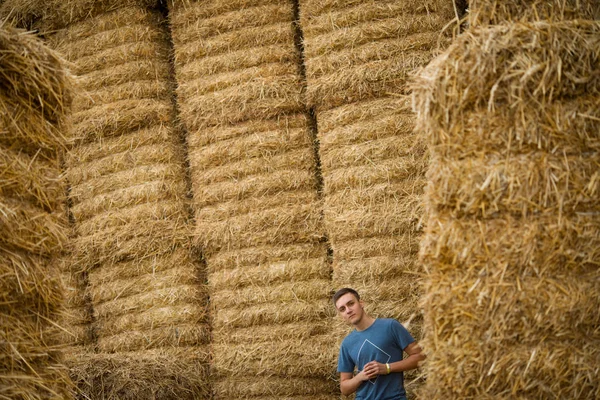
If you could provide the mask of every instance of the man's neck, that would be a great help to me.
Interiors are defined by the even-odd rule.
[[[358,323],[354,326],[357,331],[362,331],[368,328],[374,323],[375,320],[376,319],[365,313]]]

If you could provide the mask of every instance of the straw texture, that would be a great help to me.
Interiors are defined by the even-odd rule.
[[[336,288],[355,287],[364,298],[372,315],[399,319],[418,340],[421,328],[417,304],[419,296],[419,266],[416,262],[420,232],[418,224],[422,211],[420,203],[425,183],[424,175],[426,164],[425,147],[413,132],[414,117],[410,104],[408,81],[412,73],[432,59],[437,48],[448,41],[441,31],[454,17],[452,2],[444,1],[409,2],[385,1],[330,1],[300,0],[300,17],[304,40],[308,103],[316,110],[320,159],[324,185],[324,205],[325,227],[333,249],[333,283]],[[408,378],[407,389],[411,392],[413,387]],[[342,329],[337,331],[341,338],[346,331]]]
[[[516,23],[476,29],[465,34],[422,72],[416,84],[415,99],[419,127],[425,133],[433,155],[425,200],[428,219],[420,253],[427,271],[426,294],[424,299],[428,381],[422,395],[430,399],[461,398],[468,399],[515,398],[520,399],[565,398],[596,399],[600,394],[597,378],[600,358],[599,316],[600,294],[599,256],[600,222],[598,194],[599,109],[600,23],[580,20]]]
[[[0,344],[0,397],[14,399],[57,399],[70,397],[72,386],[60,352],[60,322],[64,309],[64,291],[59,278],[56,257],[64,245],[66,228],[65,221],[61,219],[60,201],[64,199],[59,163],[65,144],[63,133],[72,98],[72,83],[60,56],[32,35],[15,29],[1,27],[0,32]]]
[[[600,18],[600,4],[594,0],[496,0],[492,1],[482,0],[471,0],[469,3],[469,12],[467,20],[471,26],[480,26],[495,25],[508,22],[527,21],[560,21],[578,19],[583,19],[592,20]]]
[[[206,256],[213,330],[212,359],[215,398],[327,398],[336,392],[335,384],[331,378],[335,359],[333,338],[323,326],[328,326],[331,314],[328,298],[331,291],[329,267],[318,198],[313,144],[303,100],[299,58],[295,43],[293,3],[285,0],[214,1],[171,2],[170,12],[178,87],[177,92],[182,120],[187,128],[196,224],[195,235]],[[315,334],[301,337],[297,334],[299,324]]]
[[[76,101],[69,152],[65,160],[73,231],[71,242],[70,275],[85,277],[84,293],[89,298],[92,314],[87,329],[91,343],[74,343],[85,347],[73,352],[68,365],[82,397],[127,399],[150,398],[201,398],[211,390],[207,375],[209,330],[206,313],[207,303],[204,273],[190,239],[190,217],[186,196],[184,147],[175,121],[174,90],[171,71],[169,34],[163,15],[150,8],[152,2],[50,2],[45,22],[51,26],[67,25],[50,38],[53,45],[71,61],[81,90]],[[77,333],[81,324],[74,324],[73,328]]]

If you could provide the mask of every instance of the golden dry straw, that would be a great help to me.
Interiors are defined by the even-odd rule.
[[[210,336],[207,320],[205,278],[191,246],[183,145],[175,122],[169,36],[163,16],[146,2],[84,2],[50,3],[54,16],[49,15],[46,23],[68,25],[50,38],[52,44],[71,61],[81,89],[73,117],[73,130],[65,163],[73,228],[70,273],[86,275],[86,291],[91,307],[91,320],[86,328],[90,335],[90,342],[76,341],[68,361],[81,398],[205,398],[210,389],[207,346]],[[57,17],[66,7],[75,7],[73,15]],[[82,323],[72,327],[78,339]]]
[[[219,342],[212,341],[215,398],[276,398],[305,394],[331,396],[335,391],[331,373],[334,356],[330,350],[334,346],[329,335],[295,338],[294,326],[285,323],[303,321],[310,327],[329,326],[329,266],[326,261],[326,247],[322,245],[323,231],[316,183],[314,151],[304,104],[298,52],[294,43],[293,6],[292,1],[212,1],[202,2],[171,2],[170,7],[181,118],[187,128],[196,224],[196,234],[207,261],[212,324],[219,332]],[[284,387],[281,382],[292,375],[299,378],[294,388]],[[236,341],[235,337],[243,331],[255,338],[250,342]],[[247,389],[249,375],[265,383]],[[239,363],[246,365],[245,369],[233,368]],[[274,335],[282,339],[273,344]]]
[[[69,398],[72,387],[60,351],[60,335],[63,329],[59,324],[64,308],[64,293],[54,258],[64,244],[66,227],[61,219],[60,205],[64,188],[60,179],[59,158],[65,147],[65,139],[62,131],[72,96],[70,80],[60,57],[32,35],[15,29],[1,27],[0,33],[0,268],[0,397],[14,399]]]
[[[469,3],[469,11],[467,19],[471,26],[478,26],[495,25],[505,23],[520,21],[538,21],[542,20],[553,21],[559,21],[579,19],[585,19],[592,20],[600,18],[600,4],[595,0],[495,0],[491,1],[485,0],[471,0]]]
[[[598,21],[577,21],[518,23],[471,29],[421,73],[415,85],[415,108],[419,115],[417,127],[426,135],[432,155],[426,199],[427,228],[420,249],[427,273],[424,305],[428,379],[422,395],[428,398],[537,398],[556,397],[593,399],[600,395],[600,387],[595,377],[598,373],[600,278],[598,272],[600,227],[598,193],[599,109],[600,80],[596,72],[600,66]]]
[[[208,398],[210,394],[207,383],[209,378],[207,368],[208,354],[183,348],[167,348],[151,350],[110,354],[80,353],[70,363],[70,371],[72,379],[78,386],[80,396],[87,396],[91,398],[118,399],[129,400],[147,398],[174,399],[191,399]]]
[[[423,146],[413,132],[414,116],[410,107],[408,80],[412,73],[431,59],[439,45],[448,41],[442,30],[455,18],[451,2],[433,1],[422,2],[318,1],[300,1],[301,24],[304,34],[308,102],[317,109],[319,151],[324,183],[324,218],[326,230],[334,252],[333,277],[334,287],[355,286],[371,305],[370,311],[376,315],[398,318],[404,322],[416,317],[418,266],[409,260],[417,254],[418,224],[421,212],[420,200],[425,183],[424,172],[427,164]]]

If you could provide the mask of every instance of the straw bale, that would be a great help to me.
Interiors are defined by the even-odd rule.
[[[267,120],[253,120],[243,123],[237,123],[233,125],[226,126],[208,127],[202,130],[202,134],[190,134],[188,138],[190,149],[204,148],[208,155],[211,148],[207,145],[217,145],[216,149],[225,151],[218,145],[222,141],[229,143],[234,143],[240,140],[254,140],[249,137],[260,139],[263,136],[265,136],[264,145],[269,149],[273,142],[275,136],[279,135],[284,138],[295,148],[302,140],[300,137],[301,132],[305,132],[307,121],[305,114],[292,114],[290,115],[281,115],[276,118]],[[247,146],[240,146],[240,149],[251,151]],[[286,150],[282,146],[280,152]],[[230,147],[230,151],[236,151]]]
[[[582,272],[600,256],[599,242],[600,238],[596,214],[591,211],[560,215],[544,214],[527,219],[518,216],[504,215],[500,218],[491,219],[484,224],[476,219],[466,218],[460,219],[447,215],[434,215],[437,225],[431,225],[431,234],[422,241],[422,249],[442,261],[435,268],[454,270],[456,262],[474,269],[482,268],[491,263],[488,254],[493,254],[503,263],[522,266],[533,271],[546,271],[553,274],[566,268],[576,274]],[[493,237],[493,241],[486,241],[486,237]]]
[[[432,165],[428,173],[430,180],[431,188],[428,192],[429,198],[437,204],[438,209],[450,209],[455,216],[473,215],[479,218],[488,218],[503,213],[526,216],[543,212],[560,215],[564,213],[585,211],[595,204],[600,193],[600,183],[598,172],[600,168],[600,153],[594,153],[587,155],[555,155],[544,152],[533,152],[525,154],[516,154],[508,159],[502,154],[483,155],[479,158],[468,158],[447,164],[439,163]]]
[[[270,244],[284,245],[301,242],[316,242],[322,237],[321,230],[321,220],[319,214],[314,211],[315,203],[291,204],[266,210],[245,214],[218,221],[206,221],[197,216],[198,227],[196,233],[203,246],[210,252],[222,249],[240,248]]]
[[[278,172],[301,169],[314,157],[310,149],[303,147],[296,149],[293,142],[288,149],[283,148],[280,154],[270,152],[269,143],[258,143],[253,150],[249,150],[247,155],[241,154],[240,160],[236,160],[235,153],[242,153],[241,149],[245,148],[242,140],[240,144],[231,145],[232,158],[230,163],[224,154],[220,165],[212,167],[204,162],[211,156],[212,151],[217,145],[204,148],[199,151],[195,150],[190,154],[194,157],[193,166],[202,170],[202,178],[196,182],[206,186],[229,181],[233,179],[240,181],[245,179],[256,180],[269,180],[268,175],[273,175]]]
[[[57,208],[64,200],[64,189],[61,185],[59,160],[50,158],[45,159],[42,155],[32,156],[14,148],[6,147],[0,143],[0,189],[0,197],[4,198],[8,197],[37,206],[49,211]]]
[[[2,25],[18,28],[30,30],[43,15],[42,0],[2,0],[0,3],[0,19],[4,21]]]
[[[295,50],[293,46],[293,32],[290,25],[291,15],[291,6],[290,11],[289,20],[284,22],[276,21],[272,24],[260,27],[250,27],[232,31],[208,38],[189,38],[194,40],[185,41],[185,43],[175,48],[175,59],[177,63],[186,64],[196,58],[217,56],[226,52],[251,48],[255,49],[255,46],[285,45],[289,46],[289,51],[293,53]]]
[[[22,250],[36,254],[50,256],[61,248],[66,242],[66,238],[64,222],[60,220],[60,215],[56,213],[51,213],[39,207],[18,200],[5,197],[0,199],[0,249],[10,252],[17,250]]]
[[[262,343],[237,345],[227,344],[212,344],[213,351],[220,356],[215,357],[212,364],[214,375],[219,376],[227,375],[232,376],[242,375],[265,376],[273,375],[301,377],[326,376],[331,372],[329,362],[332,357],[331,352],[335,353],[337,349],[332,349],[330,335],[312,336],[310,341],[296,340],[267,340]],[[273,327],[271,338],[277,337],[278,327]],[[241,364],[245,368],[240,368]]]
[[[424,300],[428,382],[420,395],[432,398],[548,398],[596,398],[600,393],[596,378],[598,361],[600,288],[598,277],[600,225],[598,217],[597,174],[598,121],[592,96],[598,93],[598,33],[600,26],[597,21],[555,21],[473,28],[423,71],[416,84],[415,107],[419,115],[417,127],[425,132],[432,149],[431,182],[426,191],[427,225],[420,252],[427,274]]]
[[[128,260],[115,263],[104,264],[99,268],[94,271],[93,277],[90,277],[98,291],[98,294],[103,293],[98,298],[105,299],[104,291],[110,292],[110,288],[105,288],[113,281],[124,281],[130,279],[144,279],[142,276],[156,274],[169,274],[168,270],[194,266],[194,263],[190,256],[192,250],[184,246],[173,250],[140,259]],[[186,276],[190,273],[186,271]]]
[[[221,0],[208,0],[204,1],[194,0],[184,0],[180,1],[174,0],[169,5],[176,15],[174,19],[173,27],[180,30],[188,26],[188,23],[203,19],[213,18],[222,14],[228,14],[236,11],[258,7],[271,4],[280,4],[281,0],[232,0],[225,2]],[[202,3],[202,7],[198,7],[198,3]]]
[[[126,100],[94,107],[88,110],[75,113],[72,120],[75,124],[73,131],[73,141],[86,141],[97,140],[101,138],[125,134],[135,130],[149,128],[153,125],[172,123],[172,107],[168,101],[157,100],[153,99],[143,99],[139,100]]]
[[[319,301],[286,303],[284,308],[281,304],[276,306],[272,304],[247,305],[243,307],[237,307],[219,310],[218,313],[213,314],[213,329],[219,329],[226,326],[230,329],[234,329],[255,326],[274,324],[278,325],[310,321],[318,321],[322,324],[327,324],[326,320],[333,317],[333,312],[329,298]]]
[[[252,286],[228,290],[219,290],[212,293],[211,298],[211,302],[216,309],[223,309],[238,306],[242,306],[250,304],[255,305],[259,305],[265,303],[287,303],[293,301],[309,301],[322,297],[324,293],[328,293],[328,280],[324,279],[312,279],[310,280],[295,280],[278,284],[272,284],[258,289]]]
[[[306,152],[308,147],[312,144],[310,138],[306,133],[305,120],[301,120],[302,126],[295,126],[289,127],[283,132],[275,128],[266,130],[250,130],[232,137],[223,137],[213,143],[205,143],[201,145],[194,141],[194,152],[189,155],[193,160],[195,169],[204,170],[204,173],[212,167],[227,165],[228,166],[235,162],[249,159],[272,158],[278,155],[285,155],[291,159],[291,152],[302,149]]]
[[[78,221],[82,222],[97,215],[105,213],[112,210],[135,206],[137,205],[167,201],[182,195],[186,191],[186,186],[184,182],[177,180],[172,181],[162,180],[151,181],[122,189],[118,188],[107,193],[97,195],[90,199],[81,201],[73,207],[73,215]],[[168,182],[171,186],[166,186]],[[150,174],[149,179],[153,177]]]
[[[253,118],[262,119],[275,118],[282,114],[286,114],[303,111],[303,105],[299,88],[298,76],[288,74],[275,77],[256,77],[238,85],[217,91],[197,94],[192,91],[194,97],[187,92],[185,84],[180,84],[178,93],[180,99],[185,103],[182,107],[182,118],[190,119],[191,129],[196,129],[206,126],[239,123]]]
[[[100,179],[109,175],[114,176],[115,180],[119,180],[118,175],[122,171],[138,167],[142,167],[155,166],[156,169],[164,168],[168,170],[167,166],[171,166],[172,170],[177,168],[170,165],[182,159],[175,152],[177,149],[172,146],[173,151],[165,151],[165,147],[170,144],[174,145],[175,138],[166,138],[160,143],[142,144],[138,144],[133,148],[127,148],[120,152],[114,151],[110,154],[104,155],[105,149],[98,149],[101,154],[88,161],[83,161],[80,154],[70,154],[66,157],[65,164],[70,167],[67,175],[69,182],[72,186],[76,186],[81,185],[90,181],[95,181],[89,185],[94,187],[98,184],[102,187],[94,193],[96,195],[107,189],[114,190],[115,186],[110,186]],[[132,180],[132,183],[144,183],[148,181],[147,179]],[[86,155],[91,156],[95,156],[91,149]],[[138,177],[142,177],[143,173],[137,173]],[[152,177],[152,168],[149,174]]]
[[[266,246],[257,246],[244,249],[224,250],[214,254],[211,258],[211,262],[207,265],[210,276],[209,283],[213,282],[217,287],[220,280],[220,276],[215,274],[220,271],[224,273],[229,270],[235,268],[249,272],[252,267],[263,264],[286,262],[291,262],[296,259],[301,260],[307,267],[313,263],[312,259],[321,258],[326,249],[325,245],[316,245],[313,243],[294,243],[288,245]],[[233,285],[235,285],[236,278],[231,277]],[[214,275],[215,279],[211,280]]]
[[[313,1],[311,0],[301,4],[301,11],[312,17],[317,16],[327,16],[331,15],[338,18],[335,19],[340,22],[345,14],[349,14],[353,20],[358,19],[363,15],[371,17],[370,19],[375,19],[383,13],[382,8],[397,11],[398,9],[396,0],[379,0],[376,2],[365,2],[365,0],[329,0]],[[428,10],[437,10],[440,6],[440,2],[436,0],[415,1],[404,1],[401,8],[413,13],[424,12]],[[362,22],[368,19],[364,17]],[[343,13],[338,11],[343,10]]]
[[[208,371],[207,367],[208,355],[196,349],[182,347],[175,349],[156,349],[132,352],[123,352],[112,354],[79,354],[72,360],[70,372],[73,380],[77,385],[80,392],[92,398],[119,399],[125,399],[158,398],[167,400],[172,399],[190,399],[207,398],[209,394],[209,388],[206,384],[208,377]]]
[[[405,6],[366,2],[338,5],[319,16],[318,7],[308,0],[300,2],[300,10],[305,40],[304,44],[307,76],[307,96],[309,104],[323,110],[361,100],[376,98],[392,93],[406,93],[407,81],[412,71],[428,62],[434,49],[440,41],[438,32],[454,16],[451,3],[436,2],[436,6],[430,9],[421,5]]]
[[[558,21],[581,19],[593,20],[600,18],[600,5],[594,0],[520,0],[516,1],[498,0],[493,1],[471,0],[469,3],[468,21],[471,26],[479,26],[496,25],[509,22],[524,21],[537,21],[541,20]]]
[[[116,46],[114,43],[110,43],[113,47],[93,53],[92,55],[86,56],[70,57],[77,60],[73,64],[72,72],[80,76],[104,69],[107,59],[110,59],[113,67],[138,60],[142,61],[153,57],[168,58],[168,49],[165,42],[166,38],[159,41],[159,38],[149,38],[148,41],[137,40],[134,42]]]
[[[288,48],[284,48],[277,44],[275,45],[257,46],[250,52],[246,49],[234,51],[219,55],[188,60],[185,64],[181,60],[176,58],[176,68],[179,73],[190,77],[197,76],[202,76],[219,73],[224,73],[233,71],[239,68],[251,68],[270,63],[287,63],[294,62],[298,56],[294,52],[290,52]]]
[[[172,88],[169,82],[147,79],[149,80],[141,80],[125,82],[112,87],[103,88],[86,92],[85,95],[78,96],[77,101],[73,108],[74,113],[86,110],[96,105],[107,104],[130,99],[138,100],[143,99],[164,99],[172,96]]]
[[[314,36],[327,33],[335,29],[351,28],[362,23],[369,23],[373,21],[380,21],[393,16],[402,16],[408,14],[423,15],[436,12],[447,5],[434,0],[420,1],[406,1],[399,3],[394,0],[382,0],[375,2],[366,2],[362,0],[342,1],[337,1],[333,2],[329,1],[306,2],[301,9],[301,17],[310,17],[310,24],[303,28],[304,34],[308,36]]]
[[[336,256],[351,262],[358,261],[365,259],[365,263],[370,258],[384,257],[389,256],[393,257],[402,265],[407,263],[406,256],[410,257],[418,250],[420,237],[417,235],[405,235],[401,236],[381,236],[362,238],[357,238],[339,243],[336,247]],[[367,268],[364,272],[370,272]]]
[[[189,237],[187,222],[185,220],[185,209],[180,201],[171,201],[154,204],[147,203],[128,209],[123,209],[111,211],[99,215],[76,226],[77,237],[73,241],[73,249],[76,258],[80,264],[92,266],[97,263],[108,261],[119,261],[132,258],[143,258],[163,253],[170,249],[185,245]]]
[[[461,158],[466,157],[484,148],[492,152],[499,152],[509,149],[516,153],[528,153],[542,150],[554,154],[580,154],[586,151],[598,151],[600,147],[600,139],[598,135],[596,122],[600,115],[600,100],[594,90],[590,86],[590,92],[571,99],[563,99],[559,102],[546,103],[543,107],[527,108],[527,118],[522,117],[521,111],[507,107],[497,108],[491,112],[482,109],[453,121],[451,139],[441,135],[442,129],[430,135],[437,152],[440,156]],[[570,132],[570,135],[557,135],[556,132]]]
[[[330,275],[324,259],[322,257],[313,259],[268,260],[271,262],[260,265],[240,267],[215,271],[210,274],[209,285],[213,291],[217,291],[227,288],[234,290],[258,284],[263,285],[271,285],[282,282],[298,282],[302,280],[308,281],[312,279],[319,280],[328,280]]]
[[[208,326],[195,324],[185,324],[179,323],[172,326],[158,327],[150,329],[146,328],[139,330],[128,330],[122,333],[111,336],[104,336],[99,338],[97,346],[100,353],[118,353],[139,350],[145,350],[155,348],[186,347],[191,347],[198,346],[203,347],[209,343],[210,333]]]
[[[173,23],[174,31],[179,33],[173,37],[176,46],[181,46],[186,43],[194,41],[201,38],[204,40],[211,37],[220,35],[222,32],[226,32],[238,30],[245,28],[263,27],[272,25],[278,22],[289,21],[290,17],[291,9],[289,4],[284,2],[271,0],[259,2],[260,4],[244,4],[245,8],[232,8],[230,12],[222,13],[223,9],[219,10],[212,10],[213,15],[207,14],[206,8],[202,7],[189,8],[189,12],[178,13],[177,18],[173,19]]]
[[[100,304],[106,301],[126,298],[133,295],[141,295],[147,292],[150,287],[154,290],[161,290],[173,287],[197,284],[199,283],[199,277],[198,272],[193,269],[189,259],[186,264],[178,265],[172,265],[171,268],[158,271],[151,271],[145,274],[139,272],[132,276],[127,276],[119,280],[120,270],[126,266],[122,265],[115,266],[112,269],[117,276],[107,275],[107,271],[103,268],[90,272],[89,277],[90,285],[94,288],[91,294],[93,300],[96,304]],[[100,281],[96,277],[97,271],[100,275]]]
[[[85,20],[96,19],[97,17],[110,12],[130,7],[135,7],[140,9],[155,8],[158,4],[157,0],[79,0],[49,0],[44,2],[44,26],[50,30],[57,30],[77,22]]]
[[[193,70],[188,72],[189,76],[185,76],[183,71],[180,78],[187,83],[181,85],[179,89],[179,95],[185,98],[189,98],[191,93],[195,95],[205,93],[209,93],[221,91],[228,88],[240,86],[250,80],[257,80],[256,77],[260,76],[262,80],[267,81],[272,78],[277,79],[278,76],[295,74],[297,67],[292,64],[283,64],[278,62],[276,63],[269,63],[244,69],[240,69],[231,72],[215,73],[207,77],[197,77],[197,72]]]
[[[236,377],[235,380],[221,380],[214,383],[213,390],[214,394],[219,398],[231,398],[242,399],[246,398],[277,399],[294,399],[321,400],[330,399],[338,393],[339,389],[334,379],[327,381],[318,378],[308,377],[295,377],[291,380],[289,377],[271,376],[266,377],[256,376],[251,377]]]
[[[143,301],[148,301],[144,304],[142,304],[138,307],[146,307],[144,311],[136,310],[134,306],[129,304],[121,304],[103,303],[94,309],[99,313],[96,328],[100,339],[107,338],[118,334],[130,332],[143,331],[150,329],[157,329],[172,330],[179,325],[197,325],[203,322],[206,316],[205,307],[191,304],[192,301],[196,301],[198,296],[185,298],[181,297],[180,304],[175,304],[164,306],[158,305],[153,308],[150,303],[153,298],[149,294]],[[193,292],[194,288],[180,288],[171,291],[176,293],[181,292],[186,289]],[[119,311],[122,315],[114,315]],[[136,299],[128,299],[132,302]]]
[[[0,30],[0,47],[3,55],[0,63],[1,79],[4,84],[0,88],[0,132],[0,143],[8,147],[14,147],[33,156],[38,153],[54,153],[64,148],[65,140],[63,129],[65,125],[64,115],[68,112],[72,99],[72,80],[63,67],[63,60],[57,53],[45,47],[42,42],[30,34],[9,28]]]
[[[272,325],[254,326],[230,330],[226,327],[212,332],[212,342],[218,344],[234,344],[241,345],[245,343],[250,344],[255,344],[262,343],[267,338],[271,337],[283,342],[289,340],[293,340],[297,341],[302,340],[309,340],[313,336],[320,336],[329,334],[330,330],[329,326],[325,324],[321,324],[317,325],[302,322],[298,323],[292,323],[277,325]],[[277,329],[277,335],[272,334]]]
[[[119,86],[129,82],[137,81],[156,80],[168,80],[170,73],[169,67],[164,60],[148,59],[144,60],[133,60],[126,63],[115,65],[110,65],[103,69],[90,72],[80,77],[78,81],[79,86],[86,91],[92,91],[104,89],[111,86]]]
[[[233,182],[229,181],[224,181],[205,186],[205,190],[199,189],[194,191],[197,206],[212,205],[219,201],[226,202],[232,202],[231,209],[236,207],[243,208],[243,201],[256,202],[258,198],[277,195],[285,191],[291,193],[288,197],[294,197],[294,192],[298,194],[305,193],[310,182],[314,180],[314,176],[308,171],[288,170],[285,170],[276,172],[247,177],[239,181],[237,185]],[[276,204],[285,203],[286,199],[280,200],[276,199],[272,200]],[[195,190],[199,185],[193,185]]]
[[[113,137],[101,138],[98,142],[84,143],[74,147],[66,154],[65,161],[68,166],[74,166],[80,164],[89,163],[99,159],[123,153],[131,154],[139,147],[155,145],[167,143],[174,141],[175,133],[173,126],[163,125],[157,125]],[[68,173],[69,179],[78,182],[82,180],[84,175],[83,169],[69,168]]]

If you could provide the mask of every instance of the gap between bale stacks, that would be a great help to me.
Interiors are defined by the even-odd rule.
[[[186,196],[184,148],[175,122],[174,91],[170,61],[170,38],[165,18],[155,1],[95,2],[87,1],[51,2],[45,8],[44,29],[59,29],[48,39],[72,63],[81,91],[76,102],[66,173],[70,185],[69,200],[73,223],[72,250],[68,261],[71,274],[86,274],[90,302],[93,308],[91,349],[70,354],[71,372],[82,396],[125,399],[150,398],[197,398],[207,396],[210,391],[208,376],[208,344],[210,333],[207,323],[204,275],[190,241],[190,224]]]
[[[428,382],[421,396],[434,399],[449,398],[599,398],[600,387],[596,378],[600,371],[600,321],[597,311],[600,306],[600,234],[598,173],[600,144],[599,55],[600,23],[579,20],[504,25],[475,29],[459,38],[449,49],[424,70],[417,83],[415,97],[419,126],[427,135],[432,155],[426,199],[428,220],[421,255],[428,272],[424,303]]]
[[[422,211],[420,203],[425,182],[424,173],[427,163],[425,147],[413,132],[414,122],[407,82],[414,70],[429,63],[440,44],[448,42],[441,30],[455,17],[452,1],[401,2],[393,1],[333,1],[299,0],[300,18],[304,39],[308,104],[316,110],[320,158],[324,185],[324,201],[325,227],[333,249],[333,283],[335,288],[354,287],[363,296],[373,316],[397,318],[419,339],[421,328],[421,318],[418,309],[420,268],[416,261],[420,232],[418,226]],[[347,329],[340,328],[337,334],[339,341]],[[412,393],[411,379],[407,379],[407,390]]]
[[[313,399],[330,398],[338,391],[333,379],[334,344],[327,330],[331,315],[328,297],[331,292],[329,267],[318,198],[313,144],[303,98],[298,52],[295,45],[293,2],[280,0],[244,1],[171,2],[170,17],[175,49],[175,66],[178,83],[178,102],[188,133],[197,236],[207,260],[213,326],[212,359],[215,398],[294,398]]]
[[[64,313],[64,293],[59,276],[56,260],[65,242],[66,222],[61,218],[60,205],[64,197],[59,165],[65,146],[64,130],[72,99],[72,82],[59,55],[47,47],[33,35],[11,28],[0,27],[0,281],[0,397],[14,399],[68,398],[72,393],[72,384],[62,358],[60,342],[61,328],[59,324]]]

